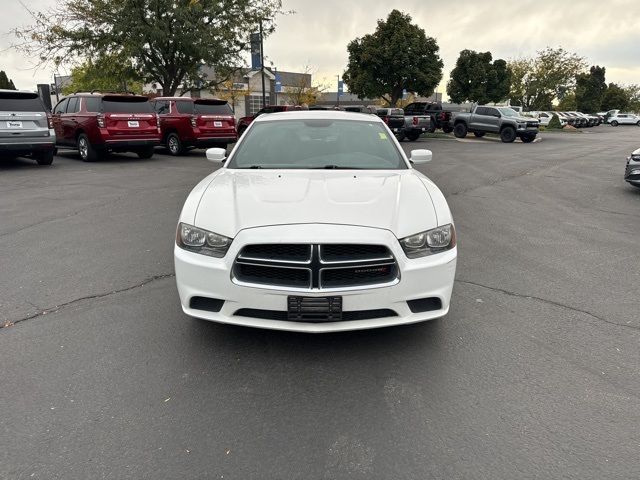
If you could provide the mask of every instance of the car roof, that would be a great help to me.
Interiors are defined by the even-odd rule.
[[[344,120],[363,121],[384,123],[382,119],[376,115],[368,115],[358,112],[351,112],[331,110],[295,110],[294,111],[278,112],[259,116],[253,121],[258,122],[265,122],[283,120],[309,120],[313,119],[330,120]]]

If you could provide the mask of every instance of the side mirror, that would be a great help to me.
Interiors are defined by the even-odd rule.
[[[226,150],[222,148],[210,148],[206,150],[206,159],[212,162],[223,162],[226,158]]]
[[[417,149],[411,151],[410,161],[415,164],[421,164],[429,162],[432,160],[432,152],[427,149]]]

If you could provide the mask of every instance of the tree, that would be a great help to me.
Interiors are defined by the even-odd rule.
[[[19,40],[15,47],[31,55],[38,55],[41,65],[49,63],[60,64],[67,58],[77,56],[83,59],[117,54],[129,58],[143,81],[160,83],[165,95],[173,95],[180,85],[197,85],[206,89],[213,83],[202,75],[201,65],[225,67],[242,63],[241,53],[247,48],[249,33],[257,30],[259,22],[262,18],[265,35],[275,30],[274,16],[281,11],[281,0],[60,0],[57,6],[43,12],[30,12],[34,21],[34,25],[13,31]],[[218,82],[225,80],[217,77]]]
[[[441,80],[443,63],[438,54],[439,48],[435,39],[427,37],[424,30],[411,22],[411,16],[394,9],[385,20],[379,20],[375,32],[353,40],[348,45],[349,60],[347,68],[343,75],[343,80],[348,86],[350,92],[356,94],[360,98],[384,98],[391,106],[395,106],[405,90],[427,96],[431,95]]]
[[[546,128],[549,129],[561,129],[562,125],[557,114],[553,114],[553,115],[548,124]]]
[[[628,100],[627,109],[631,111],[636,113],[640,112],[640,85],[633,84],[623,88],[627,96]]]
[[[303,70],[303,75],[299,75],[297,78],[297,83],[283,87],[283,90],[280,95],[289,103],[295,105],[312,105],[317,103],[317,99],[322,92],[329,88],[325,85],[318,85],[312,86],[311,84],[312,66],[306,65]]]
[[[0,71],[0,89],[3,89],[16,90],[16,88],[12,80],[9,79],[5,72],[4,70]]]
[[[505,61],[500,59],[492,63],[492,56],[490,52],[477,52],[470,50],[462,50],[452,72],[447,87],[447,94],[454,103],[462,103],[466,101],[483,104],[491,101],[495,103],[505,99],[509,93],[511,74]]]
[[[629,99],[627,92],[620,86],[614,83],[609,83],[609,84],[603,96],[601,107],[604,111],[615,109],[624,110],[628,109]]]
[[[576,109],[582,112],[589,113],[595,113],[599,111],[601,107],[602,99],[607,87],[605,80],[605,67],[591,66],[589,73],[581,73],[577,75],[576,80],[575,98],[576,104]]]
[[[63,87],[62,93],[66,95],[78,91],[90,91],[94,90],[107,91],[122,91],[126,90],[136,93],[142,93],[142,84],[128,58],[116,54],[100,57],[95,60],[90,59],[82,64],[71,69],[71,82]]]
[[[578,110],[576,97],[575,93],[571,92],[566,94],[559,102],[557,106],[557,111],[574,111]]]
[[[234,113],[235,113],[235,107],[238,103],[238,100],[247,94],[247,92],[242,83],[239,88],[237,83],[235,83],[233,77],[223,82],[214,89],[212,91],[217,97],[228,102],[231,106]]]
[[[584,58],[560,48],[546,48],[545,50],[539,51],[534,59],[521,59],[509,62],[509,66],[512,72],[512,80],[510,96],[514,105],[520,104],[527,110],[550,110],[554,99],[561,100],[568,93],[574,90],[577,75],[583,71],[586,66]]]

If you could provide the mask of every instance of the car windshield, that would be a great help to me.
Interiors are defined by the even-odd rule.
[[[256,123],[246,133],[226,168],[244,169],[253,168],[278,169],[344,169],[395,170],[408,168],[406,164],[383,124],[378,122],[331,119],[291,119]]]
[[[502,115],[509,117],[515,117],[519,116],[518,112],[510,108],[506,107],[501,107],[497,109],[502,113]]]

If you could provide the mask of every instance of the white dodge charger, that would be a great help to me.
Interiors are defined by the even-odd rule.
[[[391,131],[378,116],[334,111],[296,111],[259,116],[248,128],[227,159],[223,149],[208,149],[207,159],[225,164],[198,184],[188,196],[180,216],[174,249],[176,280],[183,311],[191,316],[218,322],[255,327],[308,332],[344,331],[414,323],[437,318],[448,313],[456,268],[456,235],[452,216],[444,196],[432,181],[412,168],[412,164],[431,161],[430,150],[414,150],[409,161]]]

